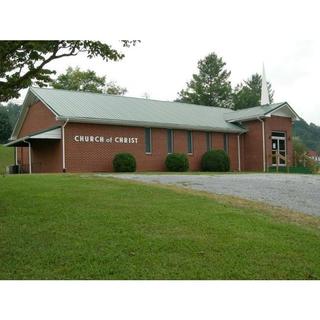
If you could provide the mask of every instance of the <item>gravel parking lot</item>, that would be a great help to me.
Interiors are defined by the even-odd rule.
[[[320,215],[320,175],[280,174],[229,174],[207,175],[159,174],[112,174],[111,176],[118,178],[140,181],[150,183],[157,183],[173,185],[220,194],[236,196],[247,199],[265,202],[272,205],[284,207],[297,211],[309,214]]]

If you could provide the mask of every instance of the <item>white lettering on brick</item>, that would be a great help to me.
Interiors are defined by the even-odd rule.
[[[111,137],[95,136],[91,136],[75,135],[73,139],[74,139],[75,142],[79,142],[96,143],[110,143],[129,144],[137,144],[138,142],[138,138],[136,137]]]

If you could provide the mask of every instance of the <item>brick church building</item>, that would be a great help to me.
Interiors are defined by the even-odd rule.
[[[128,152],[133,154],[137,162],[137,171],[165,171],[165,159],[169,153],[184,153],[188,155],[191,170],[195,171],[200,170],[200,162],[203,154],[210,149],[223,149],[229,154],[232,171],[265,171],[272,166],[286,166],[292,164],[292,123],[299,118],[287,102],[274,103],[236,111],[229,109],[147,99],[91,93],[31,87],[26,95],[20,116],[7,146],[15,148],[15,160],[24,172],[105,172],[112,171],[112,160],[118,152]]]

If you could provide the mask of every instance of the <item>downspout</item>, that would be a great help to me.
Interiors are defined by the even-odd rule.
[[[239,133],[237,137],[238,149],[238,171],[241,172],[241,153],[240,149],[241,151],[240,144],[240,137],[243,133],[244,132],[240,133]]]
[[[14,153],[15,161],[15,165],[18,165],[18,160],[17,151],[17,147],[14,147]]]
[[[32,172],[32,163],[31,148],[31,143],[29,141],[23,140],[24,142],[28,144],[28,151],[29,167],[29,174],[33,173]]]
[[[266,172],[266,165],[265,152],[266,154],[265,149],[266,149],[265,142],[265,124],[263,120],[259,117],[256,118],[261,122],[262,126],[262,134],[263,150],[263,172]]]
[[[65,122],[63,126],[62,127],[62,160],[63,172],[66,172],[66,165],[65,148],[65,127],[69,121],[69,117]]]

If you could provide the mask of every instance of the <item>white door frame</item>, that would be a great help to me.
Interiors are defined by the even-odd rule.
[[[272,131],[271,142],[272,145],[273,141],[273,140],[277,140],[277,147],[276,151],[279,152],[277,153],[284,152],[284,156],[286,157],[286,162],[284,163],[280,163],[280,159],[277,161],[279,161],[278,166],[285,167],[287,164],[287,141],[286,137],[287,137],[286,133],[281,131]],[[280,150],[279,147],[279,142],[280,140],[284,141],[284,150]],[[280,133],[285,135],[283,136],[274,136],[273,133]],[[273,166],[277,166],[277,165],[275,162],[274,164],[272,159],[272,167]],[[272,152],[276,150],[273,149],[273,146],[271,146]]]

